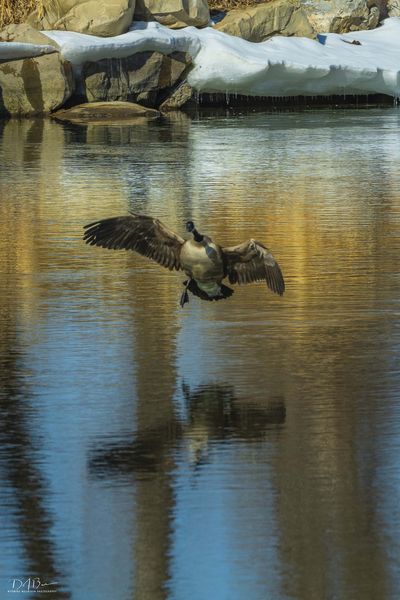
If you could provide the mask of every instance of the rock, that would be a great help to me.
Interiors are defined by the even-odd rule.
[[[57,43],[45,35],[35,29],[27,23],[23,23],[19,24],[10,24],[0,31],[0,41],[7,42],[18,42],[45,45],[51,45],[58,49],[59,47]]]
[[[23,116],[47,114],[63,105],[72,94],[74,87],[74,82],[70,63],[62,59],[58,53],[54,53],[32,58],[28,58],[3,62],[0,62],[0,117],[11,116]]]
[[[237,36],[252,42],[261,42],[275,35],[313,37],[315,33],[313,28],[310,24],[303,6],[300,0],[274,0],[268,3],[265,3],[244,9],[229,11],[223,20],[216,24],[215,28],[225,33]]]
[[[400,15],[400,0],[388,0],[387,3],[388,16],[393,17],[399,17]]]
[[[43,18],[38,18],[36,13],[31,13],[27,21],[36,28],[43,30],[66,30],[106,37],[119,35],[127,31],[132,22],[135,8],[135,0],[56,0],[44,0],[44,14]]]
[[[322,33],[326,32],[343,33],[360,30],[373,29],[379,24],[379,22],[388,16],[386,0],[310,0],[302,0],[303,7],[307,15],[308,20],[315,31]]]
[[[164,112],[169,111],[175,111],[179,109],[187,103],[192,98],[193,94],[193,88],[186,82],[181,82],[172,93],[159,107],[160,111]]]
[[[318,33],[330,32],[341,33],[375,28],[388,14],[387,0],[273,0],[272,2],[260,4],[243,10],[231,10],[221,21],[216,24],[215,28],[228,34],[235,35],[252,42],[261,42],[274,35],[313,37]],[[392,4],[392,10],[396,10],[394,3],[398,3],[400,12],[400,0],[389,0]]]
[[[160,113],[156,110],[142,106],[138,104],[126,102],[98,102],[94,103],[87,103],[76,106],[70,109],[58,111],[52,115],[55,119],[72,122],[78,124],[101,124],[126,125],[140,121],[147,120],[152,120],[160,117]]]
[[[171,0],[136,0],[136,7],[134,17],[134,21],[153,21],[155,20],[164,25],[174,29],[190,26],[202,27],[207,26],[210,20],[210,14],[207,0]]]
[[[168,56],[157,52],[142,52],[123,59],[107,59],[83,64],[81,79],[81,88],[77,94],[80,98],[89,102],[104,101],[136,101],[153,107],[157,105],[157,101],[160,94],[165,97],[168,89],[173,87],[182,75],[190,63],[190,55],[183,53],[175,52]]]

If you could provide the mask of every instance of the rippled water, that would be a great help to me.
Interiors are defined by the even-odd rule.
[[[51,598],[141,600],[396,600],[400,590],[400,324],[400,111],[389,109],[180,117],[135,127],[67,127],[51,121],[12,121],[0,124],[0,441],[0,598],[7,597],[14,579],[39,578],[54,591]],[[193,297],[183,310],[179,307],[182,275],[171,273],[133,253],[107,251],[82,244],[82,225],[99,218],[126,213],[130,209],[159,217],[182,235],[187,218],[223,245],[232,245],[253,236],[269,245],[284,270],[288,292],[280,299],[260,284],[241,286],[227,302],[205,303]]]

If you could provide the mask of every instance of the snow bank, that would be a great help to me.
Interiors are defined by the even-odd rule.
[[[0,42],[0,60],[9,60],[16,59],[33,57],[45,54],[53,53],[57,51],[56,48],[50,45],[39,45],[27,43],[13,42]]]
[[[325,44],[305,38],[285,37],[278,36],[257,44],[234,38],[212,30],[201,33],[204,41],[195,59],[195,69],[190,73],[189,81],[194,88],[205,91],[223,91],[253,95],[273,96],[355,94],[382,93],[398,97],[400,93],[400,18],[393,18],[385,20],[383,25],[375,30],[341,34],[326,34]],[[360,45],[351,44],[355,39]]]
[[[143,51],[157,51],[166,54],[176,51],[188,52],[192,57],[194,66],[187,78],[190,85],[199,92],[218,92],[259,96],[278,96],[352,94],[384,93],[396,97],[400,97],[400,18],[389,18],[376,30],[341,34],[327,34],[321,37],[325,43],[304,38],[286,37],[275,37],[263,43],[253,43],[210,28],[198,29],[191,27],[179,30],[171,30],[157,23],[137,23],[125,34],[110,38],[102,38],[73,32],[47,31],[43,33],[59,44],[62,55],[76,66],[88,61],[95,61],[104,58],[121,58]],[[0,55],[2,59],[1,49],[6,43],[0,43]],[[20,48],[30,44],[17,44]],[[355,40],[360,44],[351,44]]]

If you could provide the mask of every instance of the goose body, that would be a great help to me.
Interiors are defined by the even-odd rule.
[[[134,250],[154,260],[170,270],[183,270],[189,279],[184,282],[185,288],[180,301],[182,307],[189,300],[188,291],[204,300],[217,300],[231,296],[234,290],[221,283],[226,276],[232,284],[241,284],[264,280],[273,292],[282,295],[285,288],[284,280],[279,266],[272,254],[263,244],[252,239],[234,247],[223,247],[217,244],[209,237],[201,234],[197,231],[192,221],[186,222],[186,229],[193,235],[193,239],[185,240],[164,225],[161,221],[148,216],[132,213],[131,215],[100,220],[85,226],[84,241],[89,244],[111,249],[127,249]]]
[[[199,288],[211,297],[221,296],[220,285],[224,276],[223,259],[221,248],[214,243],[210,238],[204,236],[203,241],[188,240],[183,244],[180,255],[181,264],[183,270],[189,278],[195,280]]]

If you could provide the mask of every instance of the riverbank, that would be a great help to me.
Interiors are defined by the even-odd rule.
[[[390,103],[400,97],[399,69],[396,57],[400,54],[400,17],[390,17],[375,29],[340,33],[319,33],[300,36],[273,36],[260,43],[225,32],[223,22],[205,27],[169,27],[156,20],[132,23],[124,34],[103,36],[55,29],[38,31],[28,24],[11,25],[0,34],[0,118],[52,114],[58,110],[84,103],[115,102],[133,102],[162,112],[183,109],[186,104],[213,97],[223,106],[231,104],[238,98],[252,97],[254,104],[262,103],[266,106],[289,106],[306,103],[330,106],[338,98],[350,98],[351,105],[366,104],[370,95],[387,96]],[[275,11],[280,0],[275,0],[268,5]]]

